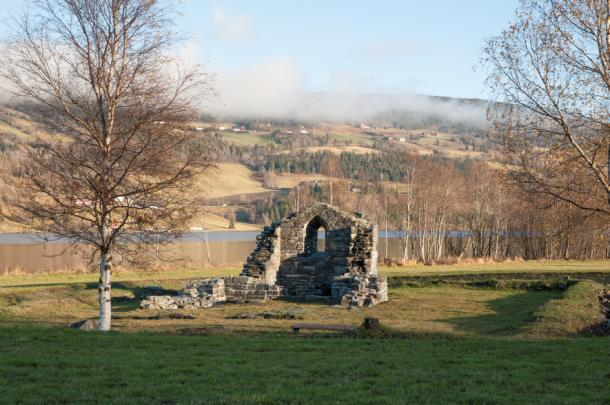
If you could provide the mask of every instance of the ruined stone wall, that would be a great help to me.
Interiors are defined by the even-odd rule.
[[[283,287],[284,295],[303,296],[333,296],[333,284],[336,279],[347,275],[373,277],[377,275],[377,226],[356,214],[348,214],[326,204],[317,204],[304,211],[292,214],[284,220],[265,229],[258,239],[256,248],[245,264],[242,275],[258,278],[268,283],[276,283]],[[326,231],[325,248],[323,252],[317,252],[317,231],[321,228]],[[362,291],[369,287],[358,287],[363,283],[357,282],[351,291]]]
[[[348,214],[326,204],[317,204],[303,211],[291,215],[284,220],[265,228],[257,238],[257,245],[245,263],[240,276],[194,281],[188,285],[184,293],[178,296],[163,296],[149,297],[144,307],[162,309],[208,307],[219,302],[260,301],[277,298],[283,295],[301,297],[325,296],[350,306],[369,306],[387,300],[387,278],[377,276],[377,226],[356,214]],[[326,232],[324,251],[318,251],[318,231],[322,227]]]
[[[257,243],[254,251],[248,258],[243,268],[241,275],[251,277],[262,280],[269,284],[276,284],[277,274],[279,269],[281,256],[280,227],[276,224],[265,228],[263,231],[256,239]]]
[[[275,299],[281,296],[282,292],[282,288],[278,285],[266,283],[262,280],[256,278],[244,276],[239,276],[235,277],[225,277],[225,287],[226,301],[231,302],[258,301],[265,301],[268,299]]]

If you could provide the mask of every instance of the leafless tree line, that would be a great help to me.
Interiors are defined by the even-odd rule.
[[[527,259],[598,259],[610,257],[610,237],[608,217],[544,195],[526,193],[508,181],[505,171],[484,162],[470,162],[465,170],[457,169],[453,162],[435,162],[413,156],[408,158],[408,176],[400,183],[355,184],[347,181],[334,183],[334,203],[342,209],[363,212],[378,223],[380,229],[386,228],[397,233],[401,247],[400,252],[390,251],[386,255],[384,242],[378,246],[383,256],[391,256],[394,261],[404,262],[415,261],[427,263],[444,262],[470,258],[482,258],[499,261],[518,258]],[[310,187],[301,185],[300,192],[301,205],[306,206],[314,201]],[[327,191],[323,197],[329,203],[330,186],[326,185]]]

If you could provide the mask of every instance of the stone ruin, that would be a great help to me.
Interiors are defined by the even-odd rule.
[[[245,263],[240,276],[190,281],[180,296],[150,296],[141,303],[143,308],[157,309],[206,308],[220,302],[243,302],[262,301],[281,297],[310,298],[325,298],[347,306],[367,307],[388,300],[387,279],[377,274],[377,245],[378,237],[377,226],[358,213],[349,214],[327,204],[317,204],[305,210],[292,214],[282,221],[265,228],[257,238],[256,247]],[[325,231],[325,239],[319,240],[319,230]]]

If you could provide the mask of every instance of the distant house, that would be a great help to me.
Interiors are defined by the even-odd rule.
[[[399,142],[404,142],[407,140],[403,137],[400,137],[399,140]]]
[[[294,131],[290,130],[288,130],[287,129],[286,134],[294,134]]]
[[[223,126],[219,126],[218,129],[219,131],[223,131],[227,129],[227,128]]]
[[[360,129],[369,129],[372,128],[368,125],[364,123],[361,123],[360,125]]]
[[[303,129],[302,129],[298,132],[301,134],[309,134],[309,132],[307,130]]]

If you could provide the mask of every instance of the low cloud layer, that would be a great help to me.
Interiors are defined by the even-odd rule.
[[[454,100],[410,94],[388,94],[384,92],[376,92],[348,78],[341,80],[341,86],[332,86],[329,92],[306,92],[300,91],[304,76],[295,64],[288,60],[277,59],[242,71],[226,72],[217,72],[215,86],[219,96],[208,103],[205,110],[220,117],[294,119],[309,121],[344,122],[365,122],[380,114],[392,111],[406,111],[417,114],[438,116],[452,122],[461,123],[478,126],[484,126],[486,121],[484,103],[467,103]]]

